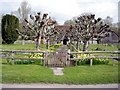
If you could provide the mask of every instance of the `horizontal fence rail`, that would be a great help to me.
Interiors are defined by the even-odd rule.
[[[43,65],[44,65],[45,57],[45,52],[38,51],[28,50],[0,50],[1,54],[0,52],[2,58],[11,59],[11,62],[13,65],[16,59],[16,61],[19,60],[17,61],[22,60],[33,60],[37,61],[38,60],[42,60],[43,61]],[[37,54],[43,53],[41,54],[43,54],[43,58],[31,58],[19,57],[15,57],[16,54],[34,54],[32,53]]]
[[[12,64],[14,64],[14,61],[18,59],[21,60],[42,60],[43,61],[43,65],[45,65],[46,55],[48,53],[54,53],[56,52],[52,52],[42,51],[44,52],[39,51],[27,50],[0,50],[1,57],[4,58],[11,59]],[[67,52],[66,56],[68,61],[74,60],[77,61],[79,59],[88,59],[86,58],[90,59],[90,66],[92,66],[92,61],[93,63],[92,59],[94,58],[98,58],[103,59],[104,58],[113,59],[113,66],[115,61],[116,60],[120,61],[120,55],[119,57],[120,51],[83,51],[85,52],[82,51],[80,52]],[[33,54],[31,53],[38,54],[42,53],[43,54],[43,58],[31,58],[19,57],[15,57],[16,54]],[[89,56],[88,57],[78,58],[77,55],[79,54],[89,54]],[[70,55],[72,54],[76,55],[76,57],[70,58]],[[102,52],[102,54],[106,53],[109,55],[98,55],[100,54],[101,54]],[[97,55],[95,55],[96,53]],[[69,66],[68,64],[67,66]]]
[[[120,51],[82,51],[80,52],[68,52],[69,58],[71,60],[75,60],[77,64],[77,60],[82,59],[90,59],[90,66],[92,66],[93,59],[95,58],[106,59],[104,58],[113,59],[113,65],[115,65],[115,60],[120,61],[120,55],[119,57]],[[88,57],[78,58],[77,55],[79,54],[89,54],[89,56]],[[71,53],[72,55],[76,55],[76,57],[70,58]],[[105,54],[105,53],[109,55],[98,55],[101,54]],[[96,55],[95,56],[95,54],[96,54]],[[116,57],[116,55],[117,55],[117,56]]]
[[[13,53],[11,52],[18,53],[46,53],[43,51],[44,52],[39,51],[27,50],[0,50],[0,52],[9,52]]]
[[[81,53],[85,54],[89,54],[98,53],[107,53],[116,54],[120,54],[120,51],[83,51],[79,52],[70,52],[67,54],[83,54]]]
[[[107,58],[111,59],[118,58],[119,59],[120,58],[119,53],[120,55],[120,51],[89,51],[85,52],[71,52],[67,53],[70,55],[71,54],[77,55],[78,54],[89,54],[91,56],[87,57],[83,57],[86,58]],[[108,56],[98,56],[98,54],[101,54],[99,53],[103,53],[112,54]],[[73,58],[70,60],[78,59],[80,58]],[[95,55],[94,57],[91,55]],[[96,53],[97,55],[94,54]],[[114,56],[117,55],[119,56]]]

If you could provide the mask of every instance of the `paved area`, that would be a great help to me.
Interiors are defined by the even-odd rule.
[[[51,68],[53,71],[54,75],[64,75],[63,70],[65,68],[56,67]]]
[[[2,87],[3,88],[118,88],[118,84],[104,84],[90,85],[74,85],[60,84],[0,84]]]

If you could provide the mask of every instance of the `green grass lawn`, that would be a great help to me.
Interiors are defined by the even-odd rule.
[[[36,44],[24,44],[26,45],[18,44],[3,44],[2,47],[3,50],[36,50],[35,45]],[[41,47],[44,47],[44,45],[41,45]]]
[[[36,50],[35,44],[24,44],[26,45],[18,44],[4,44],[0,45],[3,50]],[[40,44],[40,49],[41,51],[46,50],[46,44]],[[49,50],[51,49],[55,49],[53,51],[57,49],[59,46],[57,47],[50,47]],[[54,44],[53,46],[55,46]],[[57,44],[56,43],[56,45],[57,45]]]
[[[26,45],[18,44],[8,44],[10,45],[6,44],[4,44],[0,45],[0,47],[4,50],[36,50],[35,45],[36,44],[24,44]],[[100,44],[99,47],[103,50],[113,51],[117,51],[118,49],[118,45],[108,45],[106,46],[103,44],[104,45]],[[97,44],[96,44],[90,44],[88,48],[89,51],[93,50],[94,52],[95,50],[98,46]],[[41,44],[40,47],[41,50],[45,50],[46,49],[46,45],[45,44]],[[79,46],[82,47],[82,45]]]
[[[111,45],[99,44],[99,48],[103,49],[101,50],[112,51],[118,51],[118,47],[119,47],[117,44]],[[90,44],[88,48],[88,51],[95,51],[96,48],[98,48],[98,44]],[[83,45],[80,45],[81,48]]]
[[[90,66],[84,65],[72,67],[65,67],[64,70],[64,75],[62,76],[57,76],[53,75],[53,71],[50,68],[38,65],[29,65],[31,64],[25,65],[22,64],[18,65],[11,65],[7,64],[5,59],[1,60],[0,61],[4,64],[1,64],[0,63],[0,67],[2,65],[2,72],[1,71],[0,73],[2,73],[2,82],[1,80],[0,82],[5,83],[50,83],[73,84],[96,84],[113,83],[118,83],[118,63],[114,66],[112,66],[112,62],[111,62],[107,65],[96,65]],[[5,50],[35,50],[35,44],[27,44],[23,45],[17,44],[13,44],[15,45],[2,45],[2,49]],[[104,47],[106,46],[102,45],[100,47],[107,50],[113,51],[117,50],[117,45],[110,46]],[[89,50],[93,50],[97,48],[97,45],[90,44],[92,45],[89,46]],[[41,45],[40,47],[42,47],[39,49],[43,50],[45,49],[45,45]],[[1,78],[1,75],[0,76]]]
[[[103,83],[101,84],[108,83],[118,83],[118,66],[106,65],[95,65],[91,67],[89,66],[82,66],[70,67],[66,67],[64,70],[64,75],[62,76],[55,76],[50,68],[37,65],[2,65],[2,83],[50,83],[73,84],[98,84]]]
[[[21,44],[2,44],[1,46],[3,50],[36,50],[35,44],[27,44],[23,45]],[[46,49],[46,45],[45,44],[41,44],[40,46],[40,50],[45,50]]]
[[[64,70],[64,75],[62,76],[57,76],[53,75],[53,71],[50,68],[38,65],[22,65],[24,64],[18,65],[10,65],[5,63],[3,64],[2,65],[2,83],[52,83],[69,84],[97,84],[114,83],[118,83],[118,65],[112,66],[112,64],[106,65],[96,65],[90,66],[84,65],[72,67],[65,67]]]

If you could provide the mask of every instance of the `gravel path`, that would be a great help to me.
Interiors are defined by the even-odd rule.
[[[118,88],[118,84],[104,84],[90,85],[74,85],[60,84],[0,84],[2,87],[3,88]]]

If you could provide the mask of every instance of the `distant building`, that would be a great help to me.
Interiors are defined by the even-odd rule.
[[[57,31],[61,33],[61,37],[60,37],[63,45],[67,45],[68,41],[69,41],[69,37],[66,36],[65,33],[70,30],[70,25],[56,25],[55,28]]]
[[[94,33],[97,35],[99,35],[100,34],[100,32],[102,36],[103,33],[103,35],[103,37],[105,33],[108,33],[109,35],[102,38],[101,39],[101,43],[105,44],[106,43],[118,43],[119,41],[119,37],[118,33],[115,32],[111,30],[107,31],[103,30],[105,31],[102,33],[101,33],[103,31],[100,31]],[[64,33],[71,28],[70,27],[69,25],[57,25],[56,28],[56,30],[60,31],[58,32],[63,32]],[[97,37],[94,37],[92,42],[92,40],[91,40],[88,42],[95,44],[97,44]],[[64,44],[66,44],[66,41],[63,39],[64,37],[62,38],[62,42],[64,40],[65,41]]]
[[[112,43],[110,44],[114,43],[118,43],[119,42],[119,38],[118,34],[113,31],[109,30],[111,31],[107,32],[108,34],[109,35],[101,39],[101,43],[105,44],[105,43],[109,44]]]

